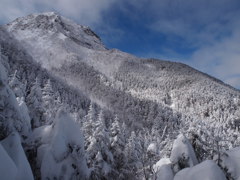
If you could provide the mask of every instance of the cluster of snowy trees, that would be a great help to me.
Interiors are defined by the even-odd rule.
[[[148,149],[149,141],[150,136],[146,137],[146,135],[141,131],[136,134],[135,130],[130,132],[125,123],[124,122],[120,122],[117,114],[114,119],[108,119],[108,123],[105,118],[104,111],[100,110],[98,114],[95,109],[93,104],[91,104],[88,113],[85,117],[83,121],[83,129],[85,140],[85,148],[88,155],[88,164],[92,169],[92,173],[91,178],[96,179],[101,179],[113,177],[117,177],[120,179],[141,177],[145,174],[147,177],[151,170],[150,168],[153,164],[154,160],[152,159],[157,157],[156,143],[152,143],[153,148]]]
[[[222,82],[195,70],[183,64],[170,62],[160,62],[156,60],[143,59],[138,61],[125,61],[118,72],[115,75],[116,81],[121,84],[120,88],[131,94],[132,96],[142,100],[148,100],[155,101],[159,104],[170,106],[173,110],[197,119],[204,119],[210,121],[214,120],[223,122],[230,121],[237,121],[239,118],[239,93],[230,87],[226,87]]]
[[[193,146],[185,135],[179,134],[173,144],[170,156],[160,159],[157,163],[153,165],[154,173],[153,178],[160,180],[183,180],[181,179],[190,180],[194,179],[198,180],[202,179],[221,180],[231,179],[232,180],[237,180],[240,178],[239,167],[240,163],[239,159],[239,148],[234,148],[223,153],[219,153],[217,157],[213,159],[200,159],[196,156],[195,151],[199,148]]]

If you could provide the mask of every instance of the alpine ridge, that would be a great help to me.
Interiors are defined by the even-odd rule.
[[[185,64],[154,59],[143,59],[116,49],[108,49],[102,42],[99,36],[88,27],[76,24],[72,21],[53,12],[40,13],[18,18],[11,23],[0,26],[0,139],[0,160],[4,160],[6,167],[0,166],[0,175],[12,171],[12,176],[27,179],[155,179],[197,179],[196,172],[206,171],[213,179],[236,179],[240,178],[240,170],[231,167],[240,167],[240,161],[236,161],[231,157],[239,152],[240,140],[239,136],[240,120],[240,91],[224,83]],[[16,157],[8,147],[8,143],[15,143]],[[214,171],[207,171],[204,167],[211,167]],[[22,164],[17,161],[18,158],[23,159]]]

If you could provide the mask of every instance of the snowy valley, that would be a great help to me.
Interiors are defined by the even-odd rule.
[[[100,38],[88,27],[76,24],[70,20],[52,12],[48,12],[19,18],[8,24],[0,26],[0,176],[3,180],[20,179],[86,179],[114,179],[191,180],[205,179],[214,180],[240,180],[240,91],[208,75],[198,71],[184,64],[154,59],[147,59],[139,58],[127,53],[105,47]]]

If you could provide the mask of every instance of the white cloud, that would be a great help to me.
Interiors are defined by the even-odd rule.
[[[166,34],[172,34],[177,36],[181,36],[186,35],[186,32],[190,30],[189,24],[185,24],[182,19],[178,18],[180,19],[167,20],[169,19],[163,19],[153,23],[151,26],[152,29],[159,32]]]
[[[92,26],[97,24],[102,23],[102,12],[108,9],[115,0],[40,0],[42,1],[34,0],[1,0],[0,13],[1,20],[5,23],[14,19],[21,16],[25,16],[32,13],[47,11],[56,11],[61,13],[61,15],[66,16],[78,21],[79,23]]]
[[[150,6],[149,10],[148,10],[150,14],[153,13],[153,20],[149,27],[154,31],[161,33],[169,37],[178,37],[182,38],[184,42],[187,46],[191,46],[196,48],[210,44],[215,42],[216,39],[224,37],[226,34],[231,33],[234,23],[238,20],[240,15],[238,6],[240,5],[237,0],[232,0],[230,4],[228,0],[221,0],[217,1],[215,0],[209,1],[205,0],[189,1],[172,0],[172,1],[161,0]]]
[[[0,13],[1,21],[5,23],[15,19],[16,18],[27,14],[31,12],[34,12],[35,9],[33,5],[33,1],[31,0],[1,0]]]
[[[240,33],[240,23],[238,27],[237,25],[231,35],[219,41],[215,41],[212,45],[206,46],[204,46],[195,51],[191,59],[191,65],[218,78],[219,78],[233,86],[236,87],[240,88]]]
[[[95,24],[102,23],[102,13],[103,11],[108,9],[115,1],[116,0],[55,0],[51,1],[47,0],[44,0],[43,6],[44,5],[47,7],[51,7],[55,9],[65,16],[71,17],[76,20],[77,20],[83,24],[93,25]]]

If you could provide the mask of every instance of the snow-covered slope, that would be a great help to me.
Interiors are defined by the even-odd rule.
[[[92,99],[105,107],[112,108],[113,111],[123,110],[122,105],[117,105],[112,102],[116,100],[115,93],[123,99],[122,93],[127,94],[133,98],[143,101],[155,102],[173,110],[177,112],[196,116],[202,119],[209,119],[209,121],[219,119],[226,122],[229,117],[224,117],[228,110],[230,105],[233,110],[240,104],[240,93],[232,88],[215,79],[195,70],[188,66],[180,63],[176,63],[157,60],[140,59],[126,53],[116,50],[107,50],[102,43],[99,37],[88,28],[77,24],[52,12],[51,13],[35,14],[19,18],[4,27],[17,39],[18,39],[33,59],[55,75],[64,80],[69,84],[75,86]],[[217,111],[221,108],[221,112]]]
[[[191,167],[200,162],[215,155],[219,155],[219,146],[223,151],[240,144],[239,132],[240,124],[240,92],[218,80],[194,69],[184,64],[153,59],[142,59],[115,49],[107,49],[96,34],[89,28],[75,23],[55,13],[51,13],[34,14],[19,18],[8,24],[0,27],[0,42],[1,48],[0,71],[0,116],[1,140],[16,130],[20,134],[35,177],[59,176],[57,174],[41,173],[48,168],[41,167],[44,156],[39,156],[38,152],[46,152],[51,155],[55,150],[52,138],[45,136],[45,141],[38,137],[36,132],[54,134],[58,120],[57,112],[60,107],[64,107],[83,130],[85,140],[86,160],[92,176],[97,179],[109,176],[114,177],[133,178],[151,172],[151,165],[156,162],[162,157],[170,155],[174,139],[181,133],[185,134],[184,138],[178,141],[187,141],[180,149],[184,151],[187,159],[195,151],[194,161],[187,165]],[[52,166],[58,166],[58,172],[63,174],[62,167],[68,167],[69,175],[78,177],[81,172],[81,168],[77,166],[71,167],[64,163],[76,160],[76,154],[71,154],[72,148],[64,143],[64,151],[65,155],[61,161],[52,158]],[[75,142],[74,138],[67,139],[71,130],[56,138]],[[173,166],[181,160],[171,157]],[[148,151],[147,147],[154,143],[154,151]],[[67,123],[66,117],[60,125]],[[42,151],[42,147],[48,147],[47,151]],[[191,143],[193,147],[187,152]],[[172,172],[169,164],[168,171]],[[83,143],[77,143],[80,147]]]

